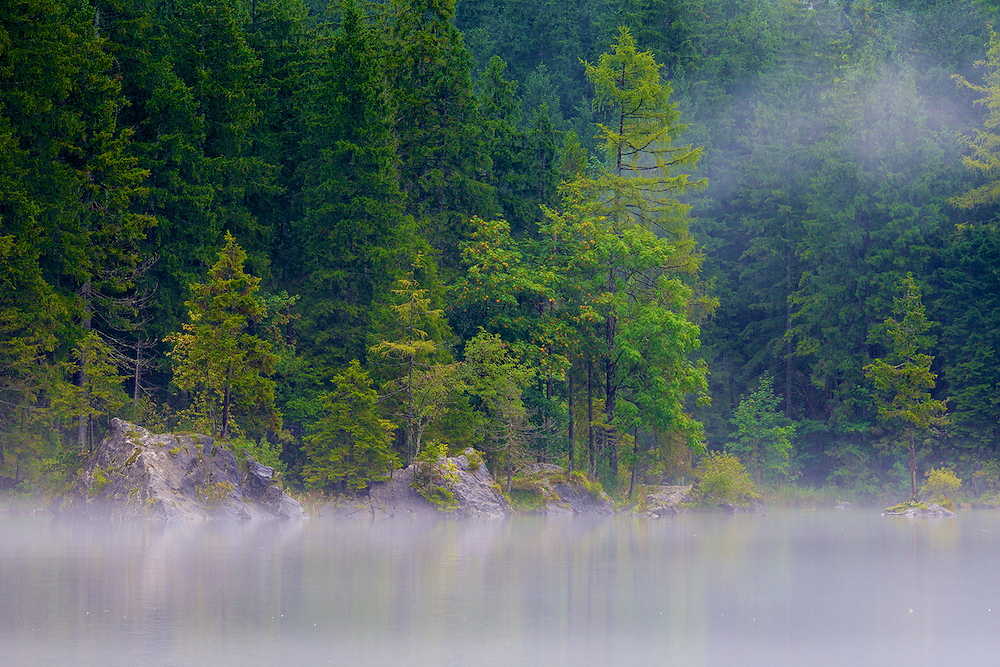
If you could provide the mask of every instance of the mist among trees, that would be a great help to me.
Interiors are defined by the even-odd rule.
[[[150,427],[205,432],[278,454],[289,484],[330,491],[360,490],[431,447],[454,451],[475,446],[499,477],[541,460],[588,473],[624,497],[639,485],[681,482],[706,451],[736,454],[759,484],[833,486],[864,499],[917,489],[913,471],[952,470],[975,495],[997,494],[1000,475],[1000,40],[990,26],[1000,15],[993,0],[724,0],[458,0],[313,1],[295,0],[21,0],[0,6],[0,478],[27,493],[75,469],[115,415]],[[901,331],[919,313],[920,325],[907,344]],[[912,405],[895,400],[910,382]]]

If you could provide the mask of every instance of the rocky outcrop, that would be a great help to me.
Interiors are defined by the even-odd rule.
[[[883,512],[883,516],[899,516],[925,518],[928,517],[956,517],[956,513],[938,504],[933,503],[908,502],[888,508]]]
[[[672,516],[689,510],[682,508],[683,504],[692,502],[691,492],[693,487],[689,485],[679,486],[664,486],[652,487],[651,493],[647,494],[645,505],[641,511],[649,516],[660,518],[667,516]]]
[[[614,504],[598,485],[591,484],[585,476],[579,473],[568,475],[559,465],[539,463],[531,466],[516,477],[513,484],[514,493],[531,494],[537,497],[537,502],[529,502],[527,507],[518,510],[525,514],[568,515],[588,514],[593,515],[609,515],[615,512]]]
[[[494,519],[509,517],[511,512],[506,500],[495,483],[480,455],[470,448],[460,456],[442,458],[430,466],[432,470],[424,471],[427,479],[421,482],[426,493],[440,500],[434,504],[413,487],[414,475],[419,474],[418,463],[394,472],[391,480],[373,484],[369,490],[368,503],[347,503],[327,509],[323,514],[354,514],[365,512],[375,518],[428,518],[445,516]]]
[[[109,432],[89,458],[76,484],[56,510],[62,514],[106,517],[120,519],[157,519],[180,520],[278,518],[303,518],[305,514],[300,504],[285,494],[274,482],[274,470],[249,458],[240,463],[225,445],[207,436],[195,434],[153,434],[142,427],[114,418]]]

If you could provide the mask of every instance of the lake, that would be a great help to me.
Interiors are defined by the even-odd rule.
[[[5,665],[183,666],[220,665],[615,666],[713,666],[998,665],[1000,656],[1000,512],[966,512],[953,519],[889,519],[869,510],[846,511],[774,511],[765,516],[693,514],[664,519],[519,517],[505,522],[363,522],[339,519],[280,522],[173,524],[0,520],[0,661]]]

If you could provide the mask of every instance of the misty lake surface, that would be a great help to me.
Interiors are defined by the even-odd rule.
[[[310,520],[302,523],[274,522],[180,524],[36,521],[10,518],[0,521],[0,663],[6,666],[36,665],[167,666],[221,665],[612,666],[712,666],[997,665],[1000,661],[1000,512],[964,512],[956,519],[916,520],[882,517],[874,510],[771,512],[767,516],[694,514],[665,519],[520,517],[503,522]]]

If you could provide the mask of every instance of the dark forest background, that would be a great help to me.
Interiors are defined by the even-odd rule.
[[[993,0],[395,0],[327,5],[313,0],[3,0],[0,4],[0,476],[24,489],[75,468],[115,415],[154,429],[207,430],[230,437],[283,469],[290,484],[328,489],[362,488],[385,467],[408,461],[426,447],[478,447],[500,472],[537,460],[587,470],[611,488],[684,480],[700,451],[730,448],[764,484],[834,485],[859,497],[875,497],[908,484],[900,424],[878,413],[879,397],[863,369],[891,352],[882,334],[904,277],[912,273],[932,325],[923,342],[937,377],[931,395],[948,403],[948,419],[918,433],[919,467],[951,467],[976,496],[996,492],[1000,477],[1000,245],[995,186],[1000,49],[990,26],[1000,13]],[[655,59],[675,110],[671,139],[702,152],[669,172],[691,176],[676,192],[673,232],[655,231],[684,268],[629,263],[658,242],[618,232],[617,269],[662,285],[638,288],[632,305],[602,305],[603,237],[588,237],[587,184],[611,168],[596,125],[611,118],[584,66],[619,46],[622,26]],[[622,323],[620,342],[604,335],[609,317]],[[662,310],[627,311],[645,298]],[[672,340],[670,352],[642,347]]]

